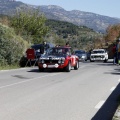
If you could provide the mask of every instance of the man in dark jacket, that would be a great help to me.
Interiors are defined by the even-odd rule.
[[[41,54],[45,53],[45,51],[49,48],[49,44],[46,43],[46,41],[43,41],[43,43],[40,47],[40,52]]]
[[[70,47],[69,42],[66,42],[66,46],[65,44],[66,47]]]
[[[117,46],[118,58],[118,65],[120,65],[120,39],[119,37]]]
[[[113,54],[113,64],[117,64],[118,63],[117,60],[117,55],[116,44],[113,44],[112,52]]]

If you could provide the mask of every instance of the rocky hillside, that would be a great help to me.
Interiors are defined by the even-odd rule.
[[[81,25],[86,26],[100,32],[105,32],[106,28],[110,25],[111,25],[115,24],[120,23],[120,19],[110,17],[101,15],[88,12],[85,12],[77,10],[67,11],[64,9],[58,6],[50,5],[48,6],[40,6],[40,10],[44,13],[45,13],[46,17],[49,19],[56,19],[58,20],[70,22],[77,25]]]
[[[14,15],[16,11],[20,10],[22,8],[28,8],[32,9],[30,6],[30,5],[25,4],[19,1],[13,0],[0,0],[0,14],[12,16],[10,15]]]
[[[48,19],[60,20],[61,21],[66,21],[74,24],[77,25],[82,26],[80,25],[86,26],[90,28],[96,30],[94,31],[105,32],[107,27],[110,25],[116,24],[120,23],[120,19],[110,17],[101,15],[88,12],[81,11],[77,10],[67,11],[64,9],[58,6],[51,5],[47,6],[43,5],[41,6],[37,6],[24,4],[24,3],[13,0],[0,0],[0,14],[4,14],[11,15],[15,12],[16,9],[23,7],[31,9],[35,9],[39,7],[41,12],[43,12]]]

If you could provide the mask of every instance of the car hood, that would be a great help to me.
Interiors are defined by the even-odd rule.
[[[76,55],[81,57],[82,56],[86,56],[86,54],[76,54]]]
[[[105,55],[104,53],[99,53],[95,54],[91,54],[91,56],[94,56]]]
[[[40,57],[40,59],[44,59],[49,60],[49,59],[54,60],[65,59],[66,57],[66,55],[44,55]]]

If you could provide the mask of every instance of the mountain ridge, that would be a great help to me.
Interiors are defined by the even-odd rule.
[[[26,4],[22,2],[14,0],[0,0],[0,14],[11,15],[16,12],[15,11],[15,10],[22,7],[34,9],[40,9],[40,13],[41,12],[45,15],[47,19],[50,19],[64,21],[72,23],[79,26],[86,26],[96,31],[100,32],[105,33],[108,26],[110,25],[119,24],[120,22],[120,18],[116,18],[107,16],[101,15],[94,13],[90,12],[86,12],[78,10],[74,10],[68,11],[61,7],[56,5],[34,5]]]
[[[81,25],[86,26],[95,30],[95,31],[104,32],[105,32],[106,28],[110,25],[116,24],[120,23],[120,19],[118,17],[117,19],[112,17],[106,16],[101,15],[89,12],[79,11],[81,10],[75,10],[67,11],[64,9],[58,11],[58,10],[55,5],[49,5],[47,6],[43,6],[45,7],[40,6],[40,10],[46,15],[48,19],[54,19],[64,21],[70,22],[77,25]],[[52,7],[52,9],[50,9],[50,6],[53,6]],[[60,13],[59,14],[57,13],[56,15],[56,11]],[[52,14],[52,17],[50,17],[50,14]],[[53,8],[54,6],[54,10]],[[56,17],[53,17],[54,16]]]

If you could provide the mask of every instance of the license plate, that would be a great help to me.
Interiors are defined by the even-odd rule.
[[[52,68],[56,66],[54,65],[48,65],[48,68]]]
[[[94,58],[97,60],[101,60],[101,58]]]

